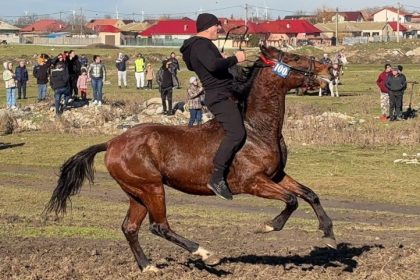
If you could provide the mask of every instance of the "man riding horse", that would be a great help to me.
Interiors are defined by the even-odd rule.
[[[233,99],[232,84],[233,77],[227,69],[245,60],[245,53],[241,51],[236,52],[234,56],[226,57],[226,55],[220,52],[212,42],[218,38],[217,34],[221,27],[220,23],[216,16],[212,14],[204,13],[198,16],[196,23],[198,35],[186,40],[180,50],[183,54],[183,58],[189,70],[194,71],[200,79],[206,92],[205,97],[205,103],[215,118],[224,129],[224,137],[214,157],[213,161],[214,167],[212,175],[207,186],[217,195],[222,198],[232,200],[232,195],[225,179],[226,173],[229,169],[231,161],[245,139],[246,135],[242,117],[237,105]]]

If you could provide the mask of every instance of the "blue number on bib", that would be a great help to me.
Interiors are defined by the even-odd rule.
[[[283,78],[286,78],[288,75],[290,71],[290,67],[285,64],[281,63],[283,62],[278,62],[274,67],[272,71],[274,73],[279,76]]]

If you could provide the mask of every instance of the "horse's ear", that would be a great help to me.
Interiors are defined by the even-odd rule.
[[[262,43],[259,47],[261,52],[264,54],[267,50],[267,47],[263,44]]]

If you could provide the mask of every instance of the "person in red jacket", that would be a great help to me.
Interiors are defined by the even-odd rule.
[[[389,116],[389,110],[390,106],[389,103],[389,99],[388,88],[386,87],[386,83],[388,79],[388,77],[392,75],[391,69],[392,71],[392,69],[391,65],[387,63],[384,68],[385,68],[383,72],[380,73],[376,81],[377,86],[379,87],[380,93],[381,114],[380,119],[382,121],[386,121]]]

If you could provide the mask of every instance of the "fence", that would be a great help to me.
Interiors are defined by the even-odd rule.
[[[121,44],[125,46],[173,46],[171,47],[178,46],[182,46],[184,39],[167,39],[147,38],[125,38],[127,39],[122,39],[122,40]]]
[[[67,37],[51,38],[37,37],[33,37],[31,41],[33,44],[48,45],[77,45],[81,46],[101,43],[101,42],[100,38],[81,38]],[[25,38],[28,39],[30,38]]]
[[[345,45],[364,44],[370,43],[373,42],[396,42],[397,40],[397,36],[389,36],[383,35],[385,36],[362,37],[344,37],[343,40],[342,44]],[[411,40],[404,37],[400,36],[400,41],[407,40]]]

